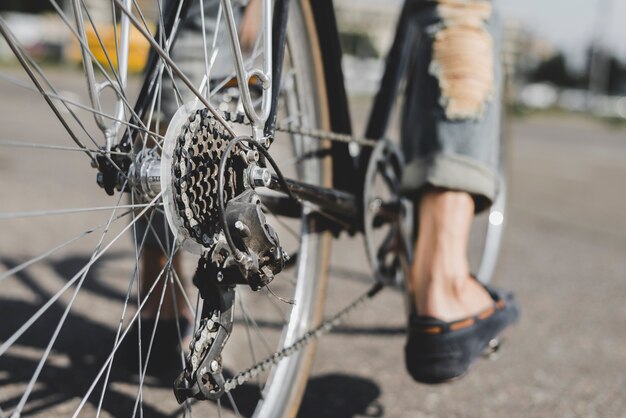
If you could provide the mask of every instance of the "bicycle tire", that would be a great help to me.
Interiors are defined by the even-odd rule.
[[[500,101],[501,105],[500,129],[497,172],[498,178],[498,192],[495,199],[490,208],[480,215],[473,221],[471,242],[481,242],[479,255],[474,254],[474,258],[470,259],[474,271],[478,280],[485,284],[489,284],[492,280],[497,271],[501,256],[504,236],[508,219],[508,209],[509,189],[508,174],[510,167],[510,134],[507,119],[507,112],[506,89]]]
[[[100,396],[100,388],[95,389],[87,398],[81,398],[79,393],[67,393],[63,386],[69,384],[69,380],[76,379],[86,370],[90,372],[105,369],[78,364],[73,366],[72,356],[83,355],[88,358],[92,355],[93,345],[67,330],[68,326],[83,321],[85,328],[80,329],[88,334],[94,319],[88,316],[84,306],[77,308],[73,300],[69,300],[55,289],[49,292],[43,291],[38,296],[52,296],[52,306],[56,312],[68,307],[69,323],[63,326],[64,319],[58,323],[60,335],[59,339],[54,335],[47,341],[34,341],[32,333],[42,333],[42,327],[37,326],[13,338],[22,326],[42,323],[44,328],[57,325],[54,320],[38,319],[33,316],[23,318],[19,315],[20,324],[10,321],[9,327],[15,325],[10,331],[6,325],[0,329],[0,340],[4,346],[0,358],[1,369],[9,371],[7,381],[12,384],[4,386],[3,394],[0,398],[0,410],[10,414],[30,413],[46,415],[66,415],[79,402],[79,408],[99,414],[104,413],[131,415],[121,411],[119,405],[110,410],[107,409],[107,400],[112,403],[111,399],[119,401],[120,384],[115,379],[115,375],[108,381],[108,371],[106,380],[109,385],[116,388],[109,388],[106,396]],[[281,101],[285,102],[282,112],[287,112],[288,117],[296,113],[303,127],[328,129],[328,109],[325,93],[323,72],[314,24],[307,0],[292,3],[288,24],[287,49],[286,61],[291,71],[284,78],[292,77],[294,93],[286,90]],[[306,210],[302,217],[296,221],[299,236],[297,240],[298,254],[297,264],[295,268],[296,284],[290,288],[287,296],[295,298],[296,304],[289,314],[289,320],[283,325],[278,321],[278,332],[267,331],[270,340],[277,345],[272,347],[275,351],[289,344],[320,322],[322,317],[327,276],[327,269],[330,247],[330,235],[318,229],[318,220]],[[29,182],[20,182],[16,185],[9,184],[15,179],[11,177],[0,181],[0,189],[4,196],[17,196],[9,206],[2,205],[5,219],[1,222],[17,220],[16,226],[3,226],[4,238],[0,240],[2,247],[0,258],[4,267],[0,274],[0,284],[11,285],[19,289],[15,291],[0,291],[0,300],[4,300],[4,310],[11,315],[11,305],[27,306],[26,311],[38,313],[37,306],[28,302],[32,288],[22,289],[23,285],[18,282],[28,276],[35,269],[43,263],[46,267],[62,264],[64,259],[53,259],[53,254],[45,250],[38,252],[47,256],[40,258],[36,251],[21,245],[15,252],[10,243],[22,236],[27,236],[35,230],[31,224],[19,230],[23,216],[36,216],[31,212],[9,212],[14,208],[26,203],[26,199],[19,198],[19,192],[16,187],[29,187]],[[257,417],[294,417],[297,413],[299,404],[304,391],[316,344],[312,344],[301,351],[284,360],[272,370],[263,386],[263,394],[256,393],[254,401],[249,399],[250,387],[244,388],[245,405],[238,407],[234,404],[219,412],[220,416],[227,416],[232,413],[250,415]],[[295,174],[301,179],[316,184],[331,187],[331,157],[327,155],[320,157],[319,149],[328,147],[327,143],[317,139],[283,135],[283,139],[290,138],[290,149],[296,158],[302,155],[316,155],[315,159],[307,157]],[[94,256],[106,258],[109,245],[99,252],[100,243],[95,250],[84,258],[82,269],[71,278],[65,291],[79,290],[84,282],[88,288],[77,294],[80,299],[85,292],[89,294],[82,303],[90,306],[91,293],[95,293],[95,299],[103,299],[97,288],[105,285],[87,274],[92,266],[98,266],[92,262]],[[133,405],[133,415],[142,413],[144,407],[148,415],[159,408],[160,397],[150,393],[144,381],[144,387],[136,390],[137,396],[132,402],[130,397],[126,400],[129,406]],[[61,89],[47,96],[60,108],[77,112],[82,108],[75,107],[76,97],[58,94]],[[93,111],[88,111],[79,114],[80,118],[73,120],[71,115],[65,114],[65,118],[71,123],[83,124],[91,133],[96,132],[91,119]],[[123,209],[131,212],[117,193],[113,198],[104,198],[104,191],[96,190],[102,195],[97,198],[99,202],[117,201],[116,205],[108,203],[113,214]],[[138,268],[140,248],[135,242],[135,254],[130,263],[130,280],[125,283],[128,289],[127,298],[133,288],[133,278]],[[51,375],[46,373],[50,370],[49,360],[58,361],[57,357],[70,359],[70,366],[76,373],[66,370],[60,372],[54,368]],[[230,341],[232,345],[242,346],[245,339],[244,324],[247,328],[250,318],[242,316],[237,319],[236,327],[240,328],[236,338],[242,337],[238,345],[236,340]],[[106,334],[110,336],[112,325],[120,321],[119,325],[128,320],[122,314],[122,318],[103,317],[98,326],[108,328]],[[25,370],[29,368],[31,375],[24,372],[17,372],[11,362],[24,360],[29,354],[33,357],[32,361],[23,361],[20,367]],[[160,129],[147,122],[146,129],[158,140]],[[118,297],[123,294],[121,282],[115,282],[116,289],[106,289]],[[49,358],[44,349],[50,343],[50,348],[60,347],[60,353],[53,353]],[[201,411],[210,411],[209,403],[196,403],[193,407],[199,406]],[[107,305],[108,301],[104,300],[94,304],[94,312]],[[51,232],[62,236],[63,227],[50,227]],[[280,138],[277,134],[277,139],[271,150],[279,152]],[[121,244],[122,249],[117,254],[122,260],[121,265],[129,264],[122,254],[124,250]],[[111,243],[118,244],[120,238],[127,236],[128,232],[122,232]],[[77,344],[81,348],[85,349],[85,353],[66,347]],[[71,88],[72,80],[63,79],[59,83]],[[258,306],[249,306],[245,309],[264,311],[268,310]],[[46,402],[44,394],[62,400]],[[261,346],[260,341],[253,341],[248,333],[248,343]],[[250,356],[250,352],[236,353],[234,349],[232,355]],[[34,376],[35,389],[26,387]],[[93,176],[92,188],[99,189],[95,184],[95,171],[90,171]],[[33,187],[34,195],[42,192],[40,186]],[[126,115],[125,123],[138,123]],[[49,281],[54,284],[64,279],[56,277]],[[167,281],[174,287],[177,279],[172,278]],[[282,290],[279,285],[271,285],[278,293]],[[240,365],[242,370],[249,366],[250,358],[247,363]],[[227,358],[230,354],[228,344],[224,353]],[[231,362],[227,367],[234,366],[232,372],[237,372],[231,358]],[[84,95],[79,86],[76,96]],[[77,212],[76,217],[86,217],[82,212]],[[23,86],[27,78],[16,82]],[[55,372],[63,377],[59,380],[54,377]],[[232,393],[236,400],[238,393],[236,388]],[[34,368],[41,360],[42,369]],[[42,212],[42,219],[52,215]],[[223,399],[218,408],[229,402]],[[63,246],[62,252],[74,248]],[[51,79],[58,76],[52,69]],[[48,148],[43,147],[46,153],[53,153]],[[58,203],[64,200],[55,198],[53,202]],[[170,399],[174,402],[174,397],[169,390]],[[130,204],[138,206],[133,198]],[[269,329],[274,325],[267,320]],[[43,311],[41,318],[50,312]],[[143,148],[148,147],[147,142],[143,142]],[[246,297],[241,292],[240,301]],[[296,104],[289,104],[290,97]],[[16,77],[4,76],[4,80]],[[128,94],[124,92],[128,97],[132,97],[130,90]],[[103,379],[102,374],[95,382]],[[118,339],[108,341],[109,345]],[[116,366],[114,358],[110,363]],[[64,158],[59,158],[62,166]],[[84,193],[92,197],[94,193]],[[163,296],[167,286],[163,286]],[[235,339],[236,329],[231,339]],[[187,408],[180,411],[186,414]],[[130,108],[130,102],[124,105]],[[129,388],[125,393],[133,392]],[[39,158],[48,159],[47,155]],[[15,176],[23,175],[22,171]],[[82,384],[89,386],[88,381]],[[10,156],[6,153],[2,158]],[[116,393],[115,397],[108,393]],[[57,182],[64,184],[62,179]],[[3,123],[9,124],[8,119]],[[294,221],[284,220],[286,223]],[[115,245],[110,248],[121,247]],[[101,66],[108,69],[105,64]],[[55,250],[54,246],[49,250]],[[126,304],[122,310],[126,310]]]

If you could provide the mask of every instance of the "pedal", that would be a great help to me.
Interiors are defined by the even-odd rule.
[[[489,341],[488,346],[482,351],[482,356],[487,359],[493,361],[497,360],[499,356],[499,352],[503,342],[502,338],[496,337]]]

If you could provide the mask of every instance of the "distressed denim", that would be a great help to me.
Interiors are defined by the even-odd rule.
[[[468,192],[474,197],[477,212],[489,206],[497,194],[500,127],[503,71],[500,64],[501,36],[497,17],[493,11],[491,2],[475,0],[438,0],[420,8],[411,21],[417,28],[418,38],[409,63],[407,85],[401,125],[403,150],[407,161],[402,180],[402,187],[405,194],[417,199],[424,188],[435,187]]]

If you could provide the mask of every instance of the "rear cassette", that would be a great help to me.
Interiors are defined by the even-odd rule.
[[[186,250],[199,254],[214,245],[219,237],[219,210],[217,202],[218,184],[218,168],[227,145],[233,138],[208,112],[206,108],[194,109],[187,105],[180,108],[173,118],[168,128],[165,138],[161,163],[161,184],[166,215],[170,228],[178,234],[178,238]],[[224,201],[226,202],[244,191],[243,173],[247,163],[240,155],[241,147],[237,146],[230,155],[224,174]]]

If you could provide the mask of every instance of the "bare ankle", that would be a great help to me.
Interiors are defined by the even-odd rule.
[[[417,306],[425,308],[430,305],[441,305],[442,301],[448,302],[458,300],[463,293],[466,286],[467,279],[470,275],[462,273],[428,273],[417,277],[414,281],[415,285],[415,294]]]

